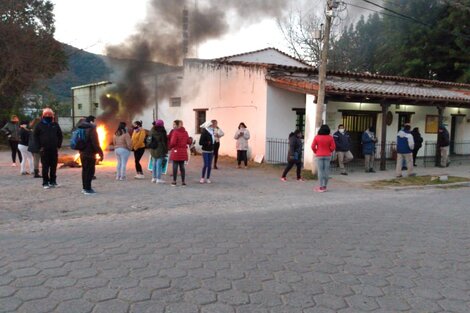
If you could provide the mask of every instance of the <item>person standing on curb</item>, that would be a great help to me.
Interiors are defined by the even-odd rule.
[[[212,125],[214,132],[214,137],[215,141],[214,146],[214,169],[218,169],[217,164],[219,154],[220,142],[220,138],[224,136],[224,132],[218,127],[218,123],[217,120],[212,120]]]
[[[329,134],[331,133],[330,129],[328,125],[324,124],[320,128],[312,143],[311,147],[315,155],[317,163],[317,172],[318,176],[319,186],[315,187],[314,190],[316,192],[326,192],[328,183],[330,166],[332,152],[336,149],[334,138]]]
[[[287,182],[287,175],[294,165],[296,166],[297,181],[302,182],[304,181],[301,176],[302,154],[302,147],[303,145],[301,140],[302,136],[301,131],[297,129],[289,135],[289,147],[287,159],[288,163],[281,176],[281,181]]]
[[[375,136],[375,128],[372,126],[363,133],[361,138],[363,155],[364,155],[365,165],[365,172],[368,173],[375,173],[374,167],[375,155],[375,147],[377,140]]]
[[[243,161],[245,166],[245,170],[247,168],[248,162],[247,152],[249,148],[248,143],[249,138],[250,140],[250,133],[245,124],[243,122],[239,124],[239,125],[235,135],[234,136],[235,141],[236,139],[237,159],[237,164],[238,162],[237,168],[241,168],[241,162]]]
[[[345,164],[353,160],[353,155],[350,150],[351,148],[351,139],[349,133],[345,131],[344,125],[340,124],[337,131],[333,135],[335,142],[336,148],[336,152],[338,159],[338,163],[341,171],[341,175],[348,175],[345,168],[344,164]]]
[[[59,124],[54,121],[54,113],[51,108],[46,108],[43,110],[41,122],[37,124],[33,132],[34,140],[38,145],[41,153],[42,174],[43,182],[43,188],[48,189],[58,187],[56,174],[58,159],[58,151],[62,145],[63,136]]]
[[[99,140],[96,128],[94,116],[89,116],[84,120],[80,121],[76,128],[84,129],[85,133],[85,146],[80,152],[80,159],[82,166],[82,184],[83,188],[82,193],[86,195],[95,195],[96,193],[92,187],[92,182],[95,171],[96,161],[96,155],[98,154],[100,158],[99,160],[103,162],[104,155],[99,143]]]
[[[182,182],[182,186],[186,186],[185,179],[185,162],[188,161],[188,145],[192,142],[187,132],[183,126],[183,122],[180,120],[175,120],[174,123],[175,127],[171,133],[169,147],[171,151],[170,154],[170,160],[173,161],[173,180],[171,186],[177,186],[177,177],[178,167],[180,170],[181,178]]]
[[[40,149],[37,142],[36,142],[34,138],[33,131],[30,136],[29,135],[28,150],[33,155],[34,167],[34,178],[42,178],[42,177],[39,173],[39,165],[41,157],[40,154]],[[35,126],[39,123],[40,123],[42,118],[38,117],[31,121],[31,122],[29,126],[32,131],[34,130]]]
[[[151,142],[155,142],[155,146],[152,146],[150,152],[153,159],[152,174],[152,183],[165,183],[161,178],[162,172],[162,166],[164,159],[167,155],[168,151],[168,141],[166,129],[165,129],[163,120],[156,120],[150,132]]]
[[[402,177],[403,160],[405,159],[408,176],[416,176],[413,172],[413,157],[414,141],[413,137],[411,133],[411,127],[409,124],[405,124],[402,130],[399,131],[397,135],[397,156],[396,173],[396,177],[398,178]]]
[[[22,161],[22,157],[21,153],[18,148],[18,146],[20,139],[20,134],[19,119],[16,115],[12,115],[10,120],[1,130],[7,136],[11,151],[12,164],[12,168],[16,166],[16,156],[18,153],[18,158],[21,163]]]
[[[418,127],[415,127],[411,132],[414,142],[415,145],[413,151],[413,166],[415,167],[417,166],[416,161],[418,152],[422,146],[423,140],[423,138],[420,133]]]
[[[132,144],[132,151],[134,151],[135,165],[136,173],[135,179],[145,179],[140,161],[143,156],[145,152],[145,145],[146,131],[142,127],[142,121],[136,121],[133,123]]]
[[[201,131],[201,135],[199,141],[199,145],[201,145],[202,151],[203,161],[203,165],[201,177],[200,182],[202,184],[206,183],[211,184],[210,176],[211,172],[212,160],[214,152],[214,146],[215,142],[214,131],[213,126],[211,121],[208,121],[201,125],[200,124]]]
[[[450,163],[449,158],[448,160],[450,142],[450,138],[449,133],[444,125],[440,125],[438,129],[438,133],[437,148],[439,149],[441,158],[440,161],[440,166],[441,168],[448,167]]]

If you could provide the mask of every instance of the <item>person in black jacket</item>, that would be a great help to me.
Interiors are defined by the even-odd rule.
[[[49,108],[45,108],[43,111],[41,122],[36,125],[33,135],[34,139],[38,146],[41,154],[41,158],[43,182],[43,188],[46,189],[57,187],[56,174],[58,159],[58,151],[61,147],[63,138],[61,128],[54,120],[54,112]]]
[[[440,152],[440,156],[441,158],[440,163],[440,167],[448,167],[450,163],[449,158],[448,160],[450,141],[450,137],[449,133],[444,125],[440,125],[438,129],[438,135],[437,146]]]
[[[20,140],[18,146],[18,148],[22,156],[21,167],[20,171],[21,175],[29,175],[33,170],[33,155],[28,150],[28,144],[31,133],[31,131],[28,127],[29,121],[24,120],[20,124]],[[29,164],[29,171],[26,169]]]
[[[411,132],[411,133],[413,137],[414,141],[413,158],[413,166],[417,166],[416,164],[416,160],[419,149],[422,147],[423,139],[423,138],[420,133],[418,127],[415,127]]]
[[[288,163],[281,177],[281,181],[286,182],[287,180],[286,176],[295,164],[297,168],[297,181],[303,181],[301,174],[302,144],[301,137],[302,139],[302,134],[300,130],[296,130],[289,135],[289,144],[288,157],[287,159]]]
[[[92,189],[92,182],[95,172],[96,159],[96,155],[98,154],[101,162],[104,158],[104,154],[99,144],[99,140],[98,135],[96,129],[95,120],[95,116],[89,116],[84,120],[82,120],[78,123],[77,128],[85,130],[85,145],[84,149],[80,150],[80,159],[82,166],[82,182],[83,188],[82,193],[86,195],[93,195],[97,193]]]
[[[202,169],[202,173],[200,181],[201,185],[206,182],[211,184],[210,176],[211,172],[211,168],[213,156],[215,139],[214,136],[214,131],[213,126],[211,121],[208,121],[201,125],[201,134],[199,142],[202,148],[202,152],[204,164]]]
[[[351,148],[351,139],[349,133],[345,131],[344,124],[338,125],[338,130],[333,135],[335,142],[336,148],[336,152],[338,159],[338,163],[341,170],[341,175],[348,175],[345,168],[344,164],[345,164],[353,160],[353,155],[350,150]]]

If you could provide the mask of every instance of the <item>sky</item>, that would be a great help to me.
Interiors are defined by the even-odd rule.
[[[107,44],[120,44],[136,31],[136,25],[146,17],[147,0],[82,0],[78,1],[64,0],[51,0],[55,5],[54,11],[56,31],[55,36],[57,40],[83,50],[99,54],[105,54],[105,48]],[[251,51],[273,46],[288,53],[288,47],[274,19],[267,19],[243,29],[233,30],[230,34],[216,40],[209,41],[199,46],[197,58],[213,58]]]

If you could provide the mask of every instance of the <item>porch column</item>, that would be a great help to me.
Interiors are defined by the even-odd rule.
[[[386,168],[386,144],[387,124],[387,120],[386,122],[387,117],[387,113],[390,106],[390,104],[384,101],[382,101],[380,105],[381,105],[382,111],[382,118],[381,139],[381,149],[380,170],[385,172]]]
[[[441,157],[440,150],[438,147],[437,142],[439,137],[439,133],[438,131],[436,139],[435,164],[436,167],[440,166]],[[443,123],[444,118],[443,117],[444,107],[440,105],[437,106],[438,114],[438,127],[442,125]]]
[[[316,173],[316,165],[314,161],[314,155],[311,149],[311,144],[316,134],[316,129],[321,126],[316,124],[316,109],[315,96],[307,93],[306,98],[305,124],[304,143],[304,168],[308,170],[312,170],[312,173]]]

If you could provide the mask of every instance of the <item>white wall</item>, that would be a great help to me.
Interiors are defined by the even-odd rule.
[[[191,62],[184,65],[184,76],[181,84],[172,95],[182,97],[182,104],[180,108],[169,108],[169,95],[164,101],[160,101],[158,114],[160,118],[164,120],[168,131],[171,127],[172,121],[176,119],[182,119],[185,127],[191,137],[198,138],[195,134],[196,130],[194,109],[207,109],[206,120],[218,119],[219,126],[225,133],[225,137],[221,138],[220,155],[236,156],[235,141],[233,137],[241,121],[247,125],[251,135],[249,156],[253,157],[259,154],[265,155],[267,84],[265,78],[265,69],[236,66],[215,66],[211,64]]]
[[[267,93],[267,129],[266,133],[268,138],[272,138],[287,139],[289,134],[295,130],[297,115],[293,109],[296,108],[305,109],[306,94],[297,93],[291,92],[278,88],[272,86],[268,86]]]

